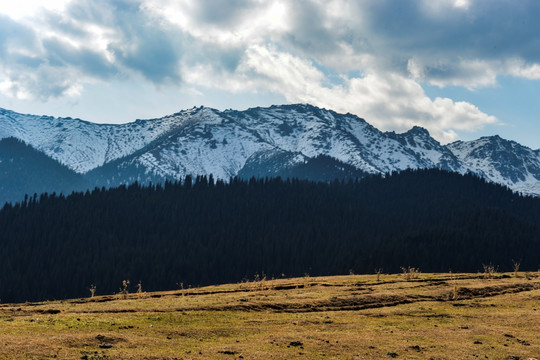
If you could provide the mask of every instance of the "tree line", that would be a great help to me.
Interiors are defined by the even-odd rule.
[[[180,181],[154,185],[134,185],[74,193],[68,196],[53,193],[29,196],[22,202],[5,205],[0,211],[0,297],[4,303],[89,296],[90,285],[95,285],[97,294],[117,293],[124,279],[136,284],[140,281],[146,291],[176,289],[181,284],[194,286],[240,281],[264,273],[269,277],[290,276],[371,273],[380,268],[387,272],[399,272],[401,266],[414,266],[425,272],[480,272],[483,264],[496,264],[503,270],[512,270],[512,259],[521,261],[522,270],[537,270],[540,262],[540,199],[517,194],[502,186],[489,183],[473,175],[463,175],[437,170],[408,170],[382,176],[370,176],[357,180],[322,182],[275,178],[231,179],[227,182],[204,176],[188,176]]]

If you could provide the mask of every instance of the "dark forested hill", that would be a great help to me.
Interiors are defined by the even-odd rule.
[[[80,190],[86,188],[86,182],[82,175],[77,173],[28,145],[17,139],[13,138],[0,139],[0,207],[7,201],[13,202],[22,200],[27,194],[31,195],[35,193],[39,194],[45,192],[62,192],[69,193],[75,190]]]
[[[385,272],[396,272],[402,266],[417,266],[423,271],[477,271],[490,262],[503,270],[510,270],[512,259],[521,260],[523,270],[536,270],[540,264],[540,199],[520,196],[499,185],[490,184],[472,175],[463,175],[436,170],[402,171],[385,177],[370,176],[358,181],[318,183],[297,180],[263,179],[246,181],[231,179],[230,183],[217,182],[211,177],[186,178],[184,182],[146,187],[135,185],[57,197],[45,195],[14,205],[6,205],[0,212],[0,297],[3,302],[88,296],[88,287],[95,283],[100,294],[118,291],[122,280],[141,281],[146,290],[173,289],[180,283],[193,285],[238,281],[263,273],[269,276],[315,274],[372,273],[375,268],[383,268]]]
[[[242,169],[238,172],[237,177],[244,179],[249,179],[253,177],[270,177],[293,178],[315,181],[328,182],[335,180],[362,178],[369,174],[352,166],[329,156],[322,155],[312,158],[304,158],[303,162],[293,159],[300,155],[292,153],[276,152],[270,154],[266,153],[261,154],[257,154],[248,160]]]

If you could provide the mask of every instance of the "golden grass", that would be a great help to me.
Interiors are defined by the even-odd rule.
[[[418,274],[418,278],[406,280],[405,275],[382,275],[379,282],[376,275],[358,275],[271,280],[255,283],[230,284],[188,290],[141,294],[115,295],[52,302],[0,305],[0,359],[306,359],[536,359],[540,359],[540,277],[536,273],[529,279],[511,274],[500,274],[491,279],[475,274]]]

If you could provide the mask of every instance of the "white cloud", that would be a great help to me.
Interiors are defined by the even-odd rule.
[[[453,6],[459,8],[468,9],[470,5],[470,1],[468,0],[455,0]]]
[[[507,1],[494,8],[489,1],[449,0],[414,0],[397,3],[393,1],[361,2],[350,0],[301,0],[290,2],[279,0],[262,1],[256,0],[233,0],[229,1],[191,0],[175,1],[156,0],[145,2],[144,8],[154,16],[166,20],[205,46],[233,47],[244,50],[254,45],[264,46],[271,44],[293,55],[316,61],[320,65],[334,71],[388,71],[412,74],[414,78],[440,87],[457,86],[473,89],[495,86],[499,75],[509,75],[529,78],[536,75],[535,65],[540,67],[540,48],[536,43],[540,26],[536,20],[535,9],[540,10],[540,3],[533,0],[524,0],[518,7]],[[531,65],[518,71],[512,71],[504,64],[515,57]],[[414,59],[417,72],[411,71],[409,59]]]
[[[19,98],[47,99],[82,94],[85,86],[96,82],[127,81],[187,92],[204,93],[204,88],[217,88],[230,93],[244,94],[265,93],[280,94],[291,102],[303,102],[358,114],[382,129],[405,130],[416,124],[424,125],[441,141],[454,140],[456,131],[474,131],[497,120],[470,104],[441,98],[429,99],[419,83],[428,83],[439,87],[454,86],[475,90],[497,85],[498,76],[507,75],[530,79],[540,79],[540,47],[538,43],[539,24],[536,18],[540,5],[537,0],[523,0],[517,5],[510,1],[501,2],[496,8],[487,0],[420,0],[402,1],[382,0],[362,2],[354,0],[177,0],[79,0],[71,2],[58,0],[42,3],[48,8],[19,22],[0,22],[0,92]],[[17,19],[14,11],[6,6],[2,11]],[[29,0],[20,0],[23,7],[38,4]]]
[[[412,58],[408,60],[407,69],[411,77],[418,81],[426,81],[433,85],[440,87],[453,86],[463,87],[472,90],[477,89],[482,87],[493,86],[497,85],[497,76],[502,73],[503,62],[492,62],[477,60],[461,60],[453,62],[444,61],[440,61],[436,63],[433,62],[428,65],[421,63],[419,59]]]
[[[179,30],[201,41],[211,44],[234,46],[246,45],[268,41],[277,35],[288,33],[291,29],[289,23],[290,3],[283,0],[260,1],[240,0],[182,0],[173,2],[165,0],[148,0],[143,3],[142,8],[156,18],[165,20],[176,26]]]
[[[5,0],[7,1],[2,1],[2,5],[0,7],[0,12],[9,16],[14,19],[28,18],[34,16],[45,9],[52,11],[62,11],[65,7],[71,0],[49,0],[45,1],[39,0],[19,0],[13,1]]]
[[[362,77],[344,78],[340,85],[325,86],[325,75],[310,61],[263,46],[252,46],[248,50],[237,72],[223,78],[203,67],[189,69],[190,76],[186,75],[185,79],[192,83],[240,92],[245,91],[266,90],[281,94],[291,103],[308,103],[342,112],[351,112],[367,119],[370,123],[383,130],[392,130],[405,131],[416,125],[420,125],[428,129],[436,139],[446,143],[457,139],[456,131],[475,131],[487,124],[497,123],[497,119],[484,113],[472,104],[465,102],[456,102],[446,98],[430,99],[417,82],[398,73],[385,73],[371,72]]]
[[[540,64],[536,63],[532,64],[525,64],[522,60],[516,59],[510,61],[506,64],[506,68],[507,68],[506,72],[511,75],[528,79],[533,80],[540,80]]]

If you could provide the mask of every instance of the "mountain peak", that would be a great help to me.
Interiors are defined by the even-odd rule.
[[[409,130],[405,133],[403,134],[417,135],[423,137],[430,137],[430,134],[428,130],[423,127],[415,125]]]
[[[493,135],[485,136],[483,136],[478,139],[479,140],[481,140],[491,142],[503,142],[510,141],[501,137],[497,134]]]
[[[339,113],[307,104],[288,104],[252,108],[243,111],[233,110],[220,111],[206,106],[193,107],[165,117],[116,125],[88,123],[80,120],[64,121],[59,118],[25,115],[0,109],[0,138],[16,137],[78,173],[87,174],[107,166],[107,172],[96,185],[151,181],[156,183],[165,179],[177,179],[186,175],[209,175],[226,180],[237,175],[248,162],[253,169],[262,169],[271,164],[278,174],[284,166],[299,166],[321,156],[326,156],[365,172],[375,174],[410,169],[439,168],[451,171],[476,173],[492,181],[502,183],[523,192],[540,194],[540,160],[538,152],[497,136],[485,137],[472,142],[457,142],[444,146],[431,137],[427,129],[417,125],[404,133],[382,132],[355,115]],[[262,161],[272,154],[271,161]],[[505,167],[500,164],[512,164]]]
[[[397,133],[394,131],[389,131],[385,133],[392,138],[399,139],[409,139],[413,140],[415,137],[419,137],[425,139],[432,139],[430,134],[428,130],[420,126],[415,125],[410,129],[402,133]]]

